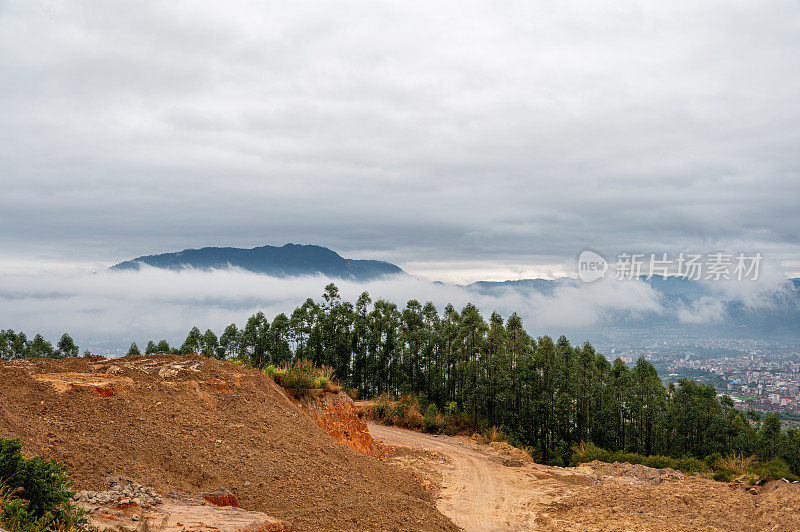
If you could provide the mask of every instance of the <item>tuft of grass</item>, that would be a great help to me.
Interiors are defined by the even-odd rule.
[[[334,370],[326,366],[317,366],[314,362],[304,359],[291,362],[285,362],[279,366],[268,365],[261,371],[297,398],[321,391],[336,393],[342,390],[333,380]]]
[[[734,452],[724,457],[718,457],[713,464],[713,468],[719,471],[730,471],[738,475],[745,475],[756,463],[756,457],[753,455],[746,457],[742,454],[738,454]]]

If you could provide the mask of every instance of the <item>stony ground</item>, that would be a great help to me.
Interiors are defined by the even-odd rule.
[[[77,492],[74,498],[76,503],[86,511],[90,525],[99,530],[158,530],[162,532],[218,532],[222,530],[234,531],[239,530],[253,532],[291,532],[296,530],[289,525],[263,513],[241,509],[235,496],[230,492],[223,489],[203,494],[199,497],[172,492],[161,492],[149,486],[143,486],[128,479],[116,478],[110,480],[108,489],[99,492],[86,490]]]
[[[451,530],[456,527],[436,510],[434,497],[408,473],[341,445],[326,434],[267,377],[259,373],[203,357],[154,356],[106,360],[98,357],[60,360],[34,360],[0,363],[0,437],[19,437],[25,442],[25,451],[66,461],[78,489],[104,491],[111,477],[124,477],[162,491],[194,495],[224,487],[234,493],[243,508],[268,514],[302,530]]]

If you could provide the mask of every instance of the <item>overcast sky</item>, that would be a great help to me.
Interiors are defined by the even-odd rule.
[[[580,250],[589,247],[611,256],[622,251],[760,251],[789,274],[800,270],[800,2],[721,2],[501,2],[232,2],[0,1],[0,267],[7,273],[96,269],[139,255],[207,245],[251,246],[291,242],[327,245],[347,257],[387,259],[420,276],[451,281],[567,274]]]

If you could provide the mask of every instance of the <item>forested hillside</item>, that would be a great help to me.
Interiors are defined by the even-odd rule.
[[[364,292],[354,304],[342,300],[335,285],[329,284],[320,302],[309,299],[289,315],[279,314],[270,320],[261,313],[253,314],[241,328],[232,323],[218,336],[212,331],[193,328],[180,348],[171,348],[165,340],[149,342],[144,354],[171,352],[198,352],[219,358],[239,358],[258,368],[303,358],[334,369],[336,378],[343,386],[357,389],[360,397],[413,394],[428,408],[457,412],[477,428],[497,425],[519,442],[536,447],[546,463],[560,464],[569,460],[572,445],[587,441],[608,450],[702,458],[718,453],[756,454],[763,460],[784,459],[795,473],[800,473],[800,431],[781,431],[779,419],[773,414],[761,420],[757,413],[737,410],[728,396],[718,398],[713,387],[686,380],[664,386],[651,363],[641,359],[631,368],[618,359],[611,363],[588,343],[575,347],[563,336],[555,341],[547,336],[535,338],[527,333],[517,313],[505,318],[494,312],[487,321],[471,303],[459,311],[448,304],[441,313],[431,304],[410,300],[403,309],[385,300],[374,301]],[[23,345],[12,331],[5,331],[0,344],[5,357],[22,356],[10,347]],[[132,344],[130,354],[140,354],[138,345]]]

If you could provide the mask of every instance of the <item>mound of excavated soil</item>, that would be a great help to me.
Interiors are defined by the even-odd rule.
[[[304,530],[373,530],[377,529],[448,530],[456,528],[436,510],[432,496],[407,473],[339,444],[326,434],[265,375],[204,357],[152,356],[104,360],[98,357],[58,360],[40,359],[0,363],[0,437],[19,437],[25,442],[25,451],[65,461],[77,489],[105,490],[110,476],[121,475],[155,488],[194,494],[213,491],[222,486],[232,491],[243,508],[268,514]]]
[[[784,484],[771,489],[756,488],[753,494],[743,486],[723,483],[697,477],[688,476],[679,480],[651,485],[636,485],[617,481],[611,478],[604,479],[598,484],[587,486],[547,508],[547,516],[536,521],[542,529],[564,531],[604,531],[637,530],[683,531],[687,530],[756,532],[765,530],[784,531],[800,531],[800,485]]]

